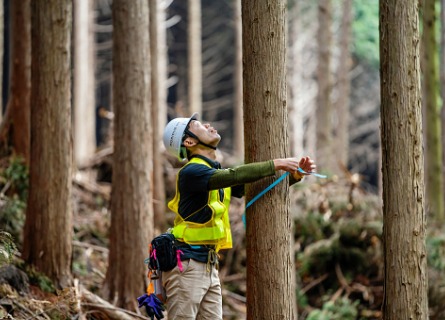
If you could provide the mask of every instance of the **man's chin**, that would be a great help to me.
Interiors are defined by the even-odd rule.
[[[215,134],[214,134],[210,142],[210,145],[215,146],[217,146],[221,140],[221,136],[217,133]]]

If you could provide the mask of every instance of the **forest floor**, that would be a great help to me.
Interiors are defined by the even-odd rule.
[[[294,234],[295,271],[298,288],[297,296],[299,319],[318,320],[380,319],[382,315],[384,265],[382,241],[382,205],[374,189],[367,184],[363,177],[345,171],[341,178],[332,176],[325,180],[307,177],[304,182],[292,187],[290,192]],[[107,234],[110,222],[109,204],[111,185],[106,181],[109,176],[109,153],[104,152],[90,167],[74,176],[73,187],[74,221],[73,264],[74,286],[61,291],[54,290],[49,280],[24,265],[17,250],[13,263],[0,266],[0,319],[150,319],[143,315],[129,312],[115,307],[100,297],[108,260],[108,239]],[[226,320],[240,320],[246,318],[246,265],[245,232],[242,217],[245,201],[236,199],[232,203],[231,214],[234,248],[221,254],[220,276],[223,289],[223,307]],[[445,238],[429,229],[427,243],[429,258],[429,297],[430,319],[445,319]],[[12,207],[10,201],[15,198],[4,189],[9,175],[3,174],[2,210],[19,214],[21,206],[16,205],[16,211],[4,209]],[[15,238],[20,239],[20,226],[6,228]],[[173,174],[177,168],[169,167],[167,171]],[[6,226],[4,213],[0,222]],[[13,215],[14,219],[23,219],[23,214],[19,217]]]

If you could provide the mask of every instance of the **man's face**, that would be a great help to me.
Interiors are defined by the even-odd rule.
[[[216,147],[221,139],[220,135],[218,134],[217,130],[212,127],[208,123],[204,124],[197,120],[192,120],[189,125],[189,130],[199,138],[202,142]]]

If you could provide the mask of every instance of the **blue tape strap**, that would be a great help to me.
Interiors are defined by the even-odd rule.
[[[297,170],[302,173],[308,175],[312,175],[319,178],[327,178],[327,176],[322,174],[320,174],[313,172],[305,172],[303,169],[299,168]]]
[[[286,172],[282,175],[276,180],[247,203],[245,210],[242,216],[242,220],[244,224],[245,227],[246,225],[246,221],[245,214],[248,207],[249,207],[262,196],[273,188],[283,180],[289,175],[289,172]],[[327,178],[327,175],[320,174],[313,172],[305,172],[303,169],[299,168],[297,170],[302,173],[306,175],[312,175],[319,178]]]
[[[286,172],[282,175],[265,189],[259,193],[247,203],[246,208],[246,209],[249,207],[256,201],[266,193],[276,186],[278,184],[284,179],[285,179],[288,174],[289,176],[289,172]]]
[[[242,220],[244,224],[245,227],[246,225],[246,211],[248,207],[249,207],[262,196],[273,188],[283,180],[289,175],[289,172],[286,172],[282,175],[276,180],[266,188],[259,193],[246,204],[245,210],[242,216]]]

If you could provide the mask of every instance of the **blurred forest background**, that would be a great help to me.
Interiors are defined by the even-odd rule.
[[[241,0],[148,0],[148,6],[129,5],[123,0],[85,0],[40,2],[5,0],[0,5],[0,52],[4,64],[0,70],[2,106],[0,133],[0,319],[147,319],[135,304],[138,294],[143,294],[147,283],[145,261],[149,241],[172,225],[174,217],[165,205],[174,195],[175,175],[182,164],[164,153],[160,134],[169,119],[198,112],[222,135],[219,153],[223,167],[244,162],[242,99]],[[299,319],[380,319],[383,298],[382,200],[380,133],[379,0],[330,0],[308,1],[289,0],[287,7],[287,77],[290,153],[297,157],[308,155],[316,160],[319,171],[328,174],[326,181],[310,177],[290,190],[295,260],[296,291]],[[428,231],[427,239],[430,319],[445,319],[445,259],[443,169],[443,132],[439,131],[445,120],[440,89],[445,85],[442,59],[444,55],[443,2],[430,1],[435,9],[432,22],[434,45],[422,61],[435,60],[433,92],[424,90],[436,103],[437,114],[433,120],[424,117],[424,128],[436,128],[439,157],[426,168]],[[220,273],[223,289],[225,319],[246,319],[246,272],[245,231],[241,217],[244,211],[244,200],[234,200],[231,209],[234,249],[222,253]],[[119,238],[130,231],[135,237]]]

